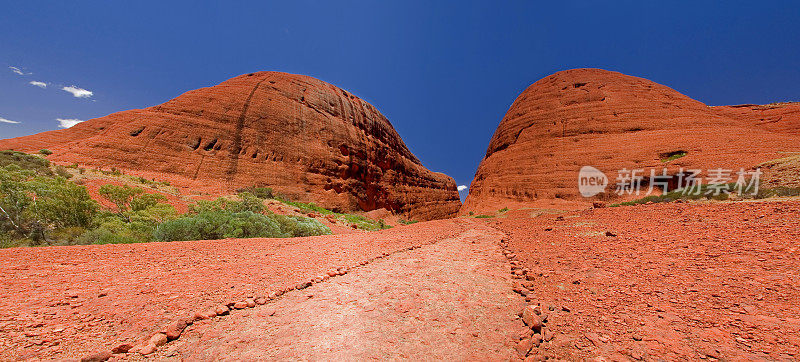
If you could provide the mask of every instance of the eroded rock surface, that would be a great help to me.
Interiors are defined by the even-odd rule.
[[[451,177],[427,170],[406,146],[391,124],[375,107],[346,91],[311,77],[274,72],[259,72],[239,76],[212,87],[193,90],[163,104],[145,109],[124,111],[88,121],[67,129],[0,141],[0,149],[35,151],[46,148],[55,153],[48,157],[51,161],[106,168],[113,167],[211,193],[226,193],[245,186],[268,186],[293,198],[344,211],[385,209],[421,220],[441,218],[455,214],[460,206],[456,185]]]
[[[577,174],[582,166],[594,166],[605,173],[613,184],[620,169],[661,169],[666,166],[671,174],[677,172],[681,167],[706,170],[713,168],[735,169],[755,167],[763,162],[784,157],[790,152],[800,151],[800,128],[796,121],[756,122],[751,119],[762,117],[779,117],[778,110],[709,107],[670,88],[645,79],[598,69],[575,69],[556,73],[532,84],[516,100],[498,126],[472,184],[462,212],[492,210],[540,199],[579,199]],[[685,151],[686,156],[667,162],[668,156]],[[784,120],[791,116],[790,105],[783,108]]]

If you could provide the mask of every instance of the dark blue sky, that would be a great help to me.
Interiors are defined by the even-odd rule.
[[[651,79],[711,105],[800,100],[800,6],[790,1],[692,1],[664,3],[653,1],[574,2],[560,6],[530,1],[404,1],[340,1],[220,2],[208,6],[196,1],[55,1],[49,2],[3,1],[0,16],[0,118],[20,123],[0,122],[0,138],[14,137],[58,128],[57,118],[86,120],[121,110],[156,105],[191,89],[213,85],[237,75],[260,70],[273,70],[310,75],[344,88],[372,103],[390,119],[412,151],[431,169],[452,175],[458,184],[469,184],[500,119],[518,94],[534,81],[560,70],[581,67],[604,68]],[[88,98],[78,98],[60,88],[73,85],[94,93]],[[30,80],[49,83],[46,90],[29,84]],[[30,75],[19,75],[7,67],[17,67]]]

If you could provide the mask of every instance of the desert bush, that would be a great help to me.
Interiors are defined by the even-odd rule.
[[[0,167],[4,167],[14,165],[20,169],[34,171],[36,174],[46,176],[52,176],[53,172],[50,168],[50,163],[48,160],[16,151],[5,150],[0,152]]]
[[[38,153],[46,156],[49,155],[53,154],[53,152],[47,149],[41,149]]]
[[[360,215],[350,214],[342,214],[341,216],[347,221],[351,223],[356,225],[358,229],[370,231],[381,230],[391,228],[391,226],[385,224],[384,220],[380,219],[376,221]]]
[[[70,228],[87,228],[91,226],[99,207],[95,201],[91,199],[85,187],[69,182],[65,178],[56,176],[43,176],[32,169],[23,169],[17,164],[0,167],[0,231],[6,234],[10,234],[12,238],[21,238],[30,239],[34,245],[49,241],[50,234],[59,229]]]
[[[67,171],[65,167],[61,166],[57,166],[55,169],[55,173],[59,176],[68,179],[73,177],[73,175]]]
[[[272,188],[266,187],[261,187],[251,186],[237,190],[238,193],[248,193],[252,194],[257,197],[263,199],[271,199],[275,197],[274,193]]]
[[[160,224],[156,229],[154,235],[157,240],[164,241],[193,240],[212,240],[230,238],[273,237],[283,237],[278,223],[266,215],[258,214],[248,211],[235,213],[227,211],[208,211],[195,215],[187,216]]]

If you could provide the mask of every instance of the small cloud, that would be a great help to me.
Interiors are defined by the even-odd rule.
[[[38,81],[32,81],[28,83],[30,84],[41,88],[45,88],[47,87],[47,83]]]
[[[468,187],[467,185],[459,185],[458,187],[457,185],[457,190],[460,192],[465,190],[469,188]]]
[[[70,93],[75,97],[80,98],[88,98],[93,96],[93,92],[88,90],[77,87],[73,85],[74,86],[64,87],[61,89],[63,90]]]
[[[16,121],[14,121],[0,117],[0,123],[17,124],[21,123],[20,122]]]
[[[59,127],[62,128],[69,128],[74,126],[78,124],[79,123],[83,122],[83,120],[75,119],[64,119],[59,118],[55,119],[59,122]]]
[[[21,69],[17,67],[10,66],[7,68],[11,69],[11,71],[18,75],[24,76],[27,75],[34,74],[30,72],[27,73],[25,72]]]

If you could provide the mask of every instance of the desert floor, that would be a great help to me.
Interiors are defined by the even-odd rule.
[[[772,201],[768,202],[678,203],[571,211],[535,209],[514,210],[491,219],[459,218],[396,227],[385,231],[289,239],[259,239],[10,249],[0,250],[0,359],[140,359],[237,360],[270,359],[311,360],[374,359],[455,360],[576,359],[603,357],[609,360],[759,359],[778,360],[800,358],[800,201]],[[536,305],[535,327],[522,309]]]

